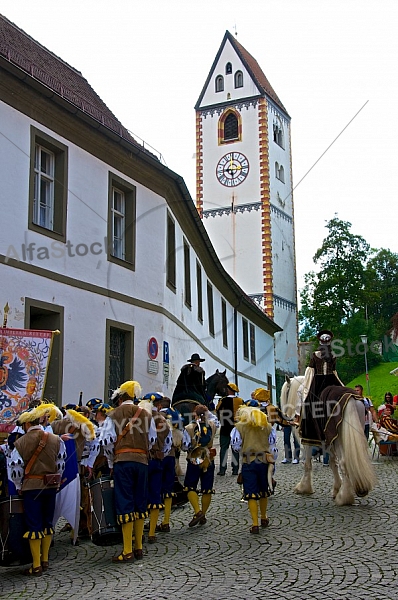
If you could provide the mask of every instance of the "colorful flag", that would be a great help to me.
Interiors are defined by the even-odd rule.
[[[54,332],[45,330],[29,330],[5,328],[0,329],[0,423],[10,423],[22,412],[27,409],[30,402],[42,399],[45,386],[48,363],[49,363]]]
[[[63,473],[61,485],[56,497],[56,502],[54,516],[54,527],[60,517],[64,517],[72,527],[74,536],[73,539],[76,543],[79,528],[80,508],[81,492],[75,441],[74,439],[64,441],[67,455],[65,463],[65,468]]]

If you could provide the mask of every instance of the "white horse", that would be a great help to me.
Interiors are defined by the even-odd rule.
[[[338,427],[338,435],[327,449],[330,455],[329,463],[333,473],[334,479],[332,490],[332,496],[338,506],[355,504],[355,496],[365,497],[374,487],[376,478],[369,454],[367,442],[364,432],[364,421],[365,413],[364,404],[353,397],[349,397],[342,414],[342,419]],[[293,416],[296,406],[298,388],[303,382],[304,376],[298,376],[290,379],[288,377],[282,387],[281,396],[281,410],[289,416]],[[312,446],[304,444],[304,473],[301,480],[294,489],[295,493],[303,495],[313,494],[312,467]]]

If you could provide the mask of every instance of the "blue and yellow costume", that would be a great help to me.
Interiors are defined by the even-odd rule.
[[[194,516],[188,527],[192,527],[199,523],[203,525],[206,523],[206,513],[210,505],[211,497],[214,492],[213,488],[215,467],[214,462],[215,452],[213,448],[214,437],[219,423],[213,418],[211,414],[205,406],[200,405],[195,408],[194,412],[195,420],[185,427],[182,449],[188,453],[187,460],[187,466],[184,484],[184,489],[187,493],[188,499],[194,511]],[[202,503],[200,509],[197,487],[200,480],[201,486]]]

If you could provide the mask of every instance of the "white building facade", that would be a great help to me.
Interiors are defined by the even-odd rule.
[[[0,250],[1,293],[0,308],[9,305],[8,327],[61,330],[61,335],[56,337],[44,396],[60,405],[77,402],[81,391],[84,403],[93,396],[107,400],[113,388],[131,377],[141,383],[144,392],[160,391],[171,397],[180,369],[195,351],[204,356],[206,375],[225,369],[230,380],[238,382],[243,398],[258,386],[275,387],[273,337],[280,328],[251,301],[221,265],[182,178],[165,167],[159,158],[135,141],[95,93],[80,73],[52,54],[2,16],[0,25],[5,43],[0,50],[0,120],[3,134],[0,140],[0,187],[3,222]]]
[[[196,105],[197,181],[197,207],[211,240],[224,267],[245,291],[283,330],[275,336],[275,365],[279,373],[298,374],[297,290],[295,268],[294,218],[291,159],[290,117],[256,61],[230,33],[226,33]]]

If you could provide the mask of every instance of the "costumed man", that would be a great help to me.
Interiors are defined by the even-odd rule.
[[[228,449],[230,445],[230,435],[235,423],[235,418],[238,408],[244,404],[243,399],[235,395],[240,392],[238,386],[231,382],[227,384],[227,396],[221,398],[216,408],[217,416],[220,423],[220,466],[218,476],[224,476],[227,468],[228,453]],[[239,452],[235,452],[231,447],[232,455],[231,466],[233,475],[238,475],[239,469]]]
[[[162,486],[163,464],[164,459],[170,451],[172,446],[172,438],[171,429],[165,416],[158,411],[154,404],[155,402],[159,403],[162,399],[161,395],[157,393],[149,393],[144,396],[138,406],[150,412],[155,423],[156,428],[157,438],[155,442],[149,450],[148,477],[148,507],[150,518],[149,525],[148,542],[152,544],[157,540],[155,535],[160,509],[165,507],[162,501]]]
[[[110,470],[100,442],[100,437],[101,429],[107,417],[107,415],[112,409],[111,405],[105,403],[95,404],[92,410],[94,420],[97,424],[96,433],[96,439],[92,442],[88,456],[84,460],[82,457],[82,466],[86,467],[87,472],[86,477],[89,480],[104,476],[110,474]]]
[[[170,532],[170,521],[173,499],[180,500],[183,495],[186,502],[186,495],[183,491],[183,486],[178,480],[178,475],[183,473],[179,464],[179,459],[183,436],[183,420],[181,414],[176,410],[171,408],[171,399],[167,397],[163,397],[161,401],[153,404],[159,406],[159,410],[166,418],[169,423],[172,434],[172,446],[170,452],[163,460],[162,483],[162,495],[164,506],[164,510],[162,523],[157,526],[156,530],[160,532]]]
[[[323,330],[318,333],[317,337],[320,343],[318,350],[313,353],[309,365],[305,371],[304,380],[299,389],[297,400],[295,419],[293,425],[299,425],[301,441],[304,444],[315,446],[319,446],[324,438],[324,430],[328,417],[320,399],[321,392],[328,386],[344,386],[338,376],[336,369],[336,357],[332,354],[331,343],[334,334],[328,330]]]
[[[274,456],[270,453],[269,440],[273,428],[268,422],[267,415],[255,406],[242,406],[237,413],[237,423],[231,433],[231,445],[235,451],[240,452],[242,457],[242,479],[244,495],[244,499],[248,501],[248,506],[252,521],[250,533],[259,534],[258,504],[260,511],[260,519],[261,527],[265,528],[270,524],[267,516],[268,498],[273,488],[272,475],[274,463]]]
[[[213,416],[205,405],[197,405],[193,412],[194,420],[189,424],[185,428],[183,436],[182,449],[187,452],[187,466],[184,484],[184,491],[186,491],[188,499],[194,511],[194,515],[188,526],[193,527],[199,523],[203,525],[207,522],[206,515],[211,502],[211,498],[214,491],[213,487],[215,466],[214,464],[215,450],[213,446],[214,437],[219,424],[214,415]],[[200,508],[197,487],[200,480],[201,487],[202,503]]]
[[[80,497],[79,504],[80,508],[79,523],[76,532],[76,523],[65,525],[64,531],[68,529],[68,525],[73,525],[70,530],[71,532],[71,544],[78,545],[77,535],[89,535],[89,528],[88,524],[91,518],[91,509],[87,484],[85,480],[85,466],[82,465],[82,459],[88,456],[96,436],[96,427],[92,421],[79,410],[87,408],[76,406],[75,408],[66,409],[64,418],[56,421],[52,424],[53,432],[57,435],[62,436],[64,440],[68,437],[74,441],[74,448],[67,445],[68,460],[77,459],[80,482]],[[62,498],[58,498],[55,512],[56,516],[66,516],[60,514],[61,508],[58,504]],[[90,412],[88,408],[86,412],[88,416]],[[71,453],[76,455],[71,459]]]
[[[156,426],[150,412],[134,404],[135,398],[140,396],[141,390],[140,384],[135,381],[126,381],[116,390],[112,396],[116,408],[109,413],[101,430],[100,438],[109,465],[113,470],[117,521],[122,526],[123,544],[123,549],[118,555],[112,558],[112,562],[118,563],[138,561],[143,558],[142,543],[144,524],[144,520],[147,516],[148,492],[148,452],[157,440]],[[134,552],[133,549],[133,531],[134,533]]]
[[[187,360],[187,364],[182,367],[181,371],[176,383],[176,387],[173,394],[172,402],[173,404],[179,400],[190,399],[206,405],[205,385],[205,370],[199,365],[206,360],[196,353],[195,353]]]
[[[28,539],[33,562],[31,567],[25,570],[23,574],[31,576],[41,576],[43,571],[49,568],[49,550],[54,532],[53,521],[57,491],[60,485],[63,471],[65,466],[66,454],[64,443],[58,436],[48,432],[44,432],[40,424],[41,418],[46,415],[51,422],[63,414],[52,404],[42,404],[24,412],[18,417],[18,425],[23,427],[25,434],[14,442],[14,449],[10,456],[11,474],[14,485],[23,498],[24,510],[27,530],[23,537]]]

